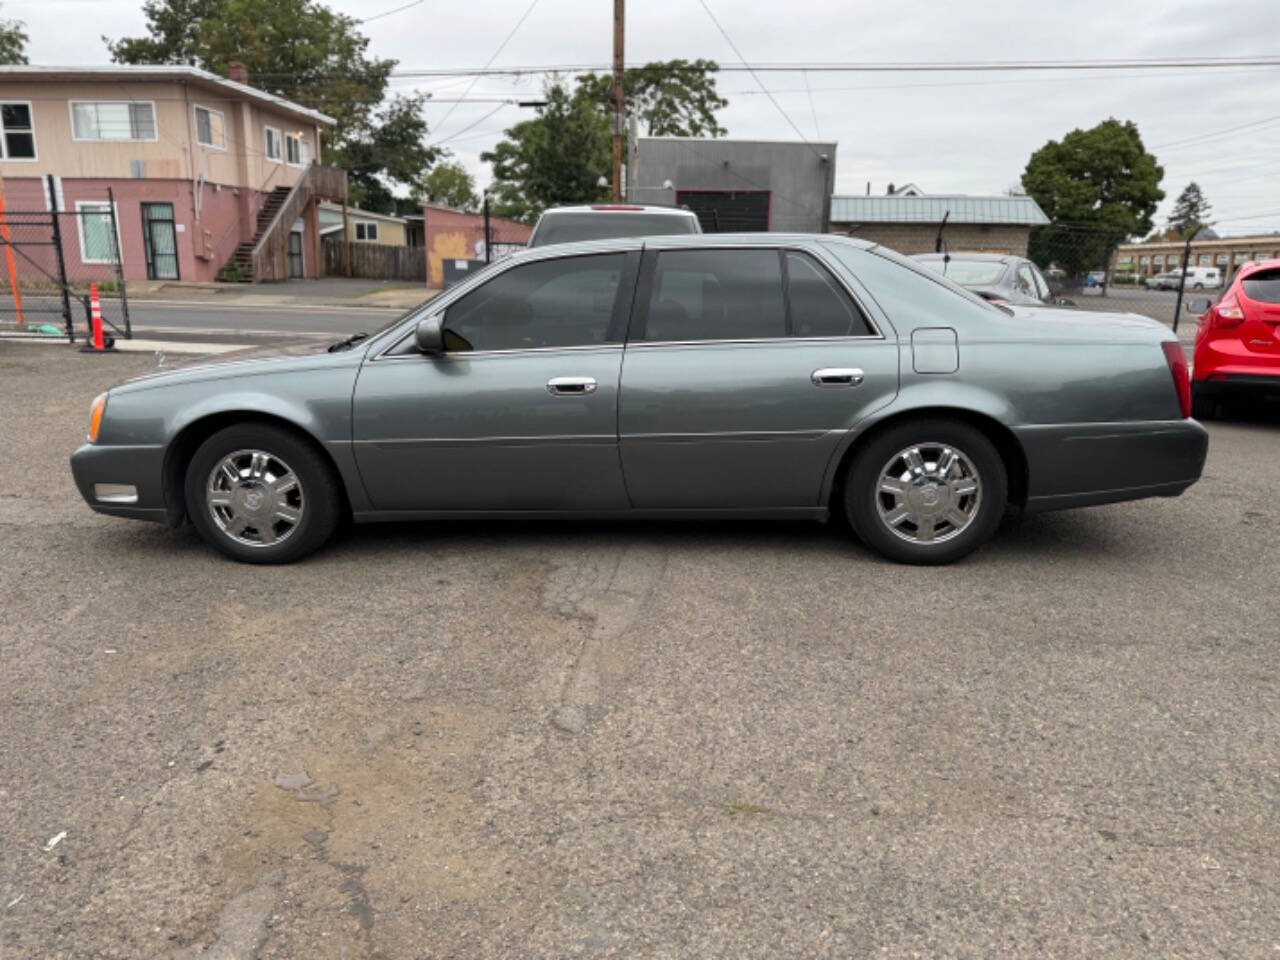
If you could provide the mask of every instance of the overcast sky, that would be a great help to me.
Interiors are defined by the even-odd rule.
[[[805,74],[767,72],[759,75],[807,139],[838,140],[837,189],[840,193],[884,192],[886,184],[914,182],[929,193],[1000,193],[1017,184],[1030,154],[1047,140],[1112,117],[1136,121],[1146,144],[1165,167],[1160,221],[1188,180],[1202,184],[1223,234],[1280,229],[1280,67],[1244,69],[1135,71],[1062,74],[862,74],[813,72]],[[1275,0],[1208,0],[1127,6],[1099,0],[1028,4],[1012,0],[918,0],[910,4],[839,0],[707,0],[739,49],[749,62],[1127,59],[1280,54],[1280,21]],[[487,0],[478,4],[424,0],[416,6],[366,24],[371,54],[398,59],[404,68],[478,67],[486,63],[528,7],[531,0]],[[27,22],[32,63],[59,65],[110,61],[101,38],[141,34],[145,23],[138,0],[4,0],[0,13]],[[612,54],[612,0],[540,0],[494,65],[607,64]],[[627,62],[705,57],[727,65],[740,63],[697,0],[631,0],[627,24]],[[484,184],[491,175],[478,156],[530,111],[505,106],[464,134],[458,133],[496,107],[490,103],[451,105],[440,103],[426,108],[431,129]],[[792,139],[795,133],[748,72],[722,74],[718,87],[730,103],[720,117],[732,138]],[[537,95],[541,78],[480,78],[469,96]],[[335,0],[330,5],[356,17],[374,16],[411,0]],[[440,97],[461,94],[469,79],[394,82],[395,89],[435,90]],[[1241,132],[1183,145],[1179,141],[1272,117],[1276,120]]]

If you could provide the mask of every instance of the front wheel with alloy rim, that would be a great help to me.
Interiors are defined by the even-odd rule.
[[[340,517],[340,491],[330,466],[313,446],[287,430],[262,423],[231,426],[212,435],[198,448],[189,465],[184,485],[188,516],[204,540],[231,558],[250,563],[286,563],[300,558],[320,547],[331,535]]]
[[[931,418],[904,422],[884,430],[858,451],[844,483],[844,510],[854,530],[864,543],[892,560],[916,564],[950,563],[972,552],[994,534],[1007,505],[1007,472],[998,450],[981,431],[964,422]]]

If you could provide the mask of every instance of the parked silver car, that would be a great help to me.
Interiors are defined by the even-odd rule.
[[[296,559],[324,544],[344,513],[359,521],[417,518],[583,515],[622,517],[846,517],[864,543],[894,560],[934,564],[961,558],[990,537],[1009,504],[1032,511],[1179,494],[1200,477],[1208,434],[1190,418],[1185,357],[1167,327],[1136,316],[995,306],[887,249],[846,238],[754,234],[625,239],[530,250],[501,261],[369,337],[246,354],[142,376],[114,388],[94,403],[90,441],[71,457],[76,483],[89,504],[103,514],[193,524],[210,544],[239,561],[278,562]]]
[[[601,203],[590,205],[577,205],[549,208],[540,215],[528,242],[527,247],[537,247],[558,243],[645,236],[702,233],[698,217],[686,208],[655,205]]]

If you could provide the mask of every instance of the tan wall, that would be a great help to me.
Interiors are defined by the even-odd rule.
[[[348,219],[348,237],[353,242],[369,242],[356,240],[356,226],[357,222],[363,221],[376,223],[378,228],[378,239],[376,243],[383,246],[405,246],[405,228],[403,222],[389,221],[364,217],[354,212],[349,212]]]
[[[943,238],[950,252],[986,252],[1026,256],[1030,227],[1018,226],[948,223],[943,233]],[[856,237],[880,244],[905,255],[934,252],[938,228],[938,224],[894,224],[878,223],[858,225],[837,223],[832,225],[832,233]]]
[[[266,160],[264,127],[269,124],[285,132],[302,132],[311,145],[311,157],[318,158],[317,128],[309,121],[302,121],[250,101],[233,101],[209,88],[175,82],[96,83],[47,81],[35,82],[5,82],[0,89],[0,101],[30,101],[36,140],[36,160],[0,161],[0,176],[29,177],[50,173],[67,178],[133,178],[133,160],[144,163],[144,178],[193,179],[203,172],[208,182],[265,191],[296,182],[302,168]],[[116,142],[78,141],[73,138],[70,102],[75,101],[151,101],[155,106],[156,140]],[[196,143],[194,108],[196,103],[224,113],[228,148],[221,150],[209,148]]]

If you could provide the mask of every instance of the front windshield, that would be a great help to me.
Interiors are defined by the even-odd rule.
[[[949,261],[942,258],[919,259],[922,264],[932,270],[963,286],[987,286],[996,284],[1004,270],[1004,264],[998,261],[963,259],[953,256]]]

